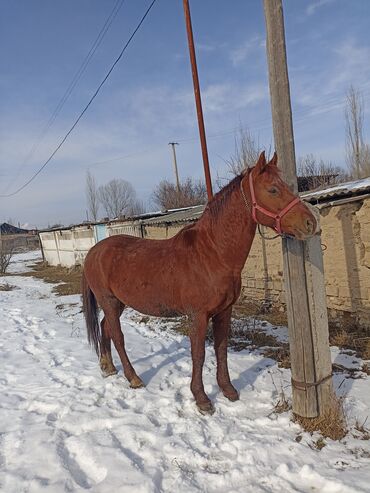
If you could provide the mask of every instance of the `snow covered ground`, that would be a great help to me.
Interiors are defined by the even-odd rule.
[[[206,390],[215,403],[216,411],[212,417],[198,414],[189,387],[191,370],[188,339],[170,330],[168,323],[152,320],[145,325],[134,311],[124,311],[122,322],[132,363],[147,385],[144,389],[132,390],[121,374],[104,380],[100,375],[96,356],[87,344],[78,296],[59,297],[51,293],[51,285],[36,279],[18,276],[38,254],[17,255],[11,269],[17,275],[0,278],[0,284],[8,283],[17,289],[0,292],[0,391],[0,491],[6,493],[35,492],[78,492],[86,490],[99,493],[204,492],[283,492],[300,492],[357,493],[370,491],[370,442],[356,437],[355,422],[363,423],[370,411],[370,380],[364,373],[360,379],[344,379],[343,374],[335,375],[335,383],[346,396],[345,406],[349,417],[350,433],[340,442],[325,440],[326,445],[320,450],[314,447],[318,437],[302,432],[298,425],[291,422],[289,412],[278,415],[272,412],[281,388],[290,396],[290,371],[279,369],[274,361],[247,350],[229,353],[230,369],[233,382],[240,391],[240,401],[232,404],[221,395],[215,383],[215,358],[212,348],[208,346],[204,376]],[[345,365],[348,359],[334,348],[332,356]],[[121,370],[121,365],[115,355],[116,366]]]

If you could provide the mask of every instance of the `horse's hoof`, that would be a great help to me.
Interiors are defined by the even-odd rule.
[[[198,404],[197,405],[199,412],[203,415],[213,415],[215,411],[215,409],[212,403],[212,402],[209,401],[209,402]]]
[[[141,388],[145,386],[142,380],[137,376],[134,376],[130,382],[130,387],[134,389]]]
[[[105,355],[102,355],[99,362],[102,375],[105,378],[118,373],[118,372],[113,363],[111,359]]]
[[[222,391],[223,395],[229,400],[233,402],[238,401],[239,399],[239,394],[237,390],[235,389],[231,389],[233,390]]]
[[[104,379],[110,376],[115,375],[118,373],[117,369],[113,368],[108,370],[105,369],[101,369],[101,373]]]

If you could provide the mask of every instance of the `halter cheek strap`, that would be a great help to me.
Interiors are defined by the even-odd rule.
[[[275,220],[275,224],[273,228],[279,235],[283,234],[281,227],[281,220],[296,204],[300,202],[300,198],[296,197],[282,209],[279,213],[275,213],[270,211],[257,203],[252,176],[252,170],[249,173],[249,188],[251,196],[252,206],[251,210],[253,219],[258,225],[258,221],[256,215],[258,211],[269,217],[273,218]],[[242,181],[240,186],[245,203],[248,204],[244,192],[242,188]]]

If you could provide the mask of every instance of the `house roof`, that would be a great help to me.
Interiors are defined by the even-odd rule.
[[[25,229],[19,228],[10,224],[6,223],[2,223],[1,225],[0,223],[0,234],[3,235],[7,235],[22,234],[29,233],[29,231]]]
[[[171,211],[164,215],[159,217],[155,217],[148,219],[144,219],[142,222],[145,224],[161,224],[181,222],[188,221],[193,221],[197,220],[204,211],[205,205],[196,205],[198,206],[187,207],[189,208],[178,209]]]
[[[331,186],[326,187],[322,189],[314,191],[306,192],[300,194],[302,198],[312,203],[316,203],[335,199],[342,198],[357,196],[366,194],[370,193],[370,177],[361,179],[347,182]]]

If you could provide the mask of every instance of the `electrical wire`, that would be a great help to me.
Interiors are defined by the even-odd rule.
[[[11,193],[0,195],[2,198],[14,196],[26,188],[45,168],[66,141],[94,100],[124,54],[131,42],[157,0],[152,0],[152,1],[134,30],[122,49],[119,55],[114,62],[104,78],[96,90],[69,130],[49,157],[39,169],[20,187]]]
[[[44,126],[39,135],[13,177],[4,189],[5,190],[11,188],[18,178],[21,172],[34,154],[43,140],[45,136],[53,124],[81,78],[94,55],[100,45],[121,8],[125,0],[117,0],[99,33],[82,63],[69,84],[65,92],[47,122]]]

